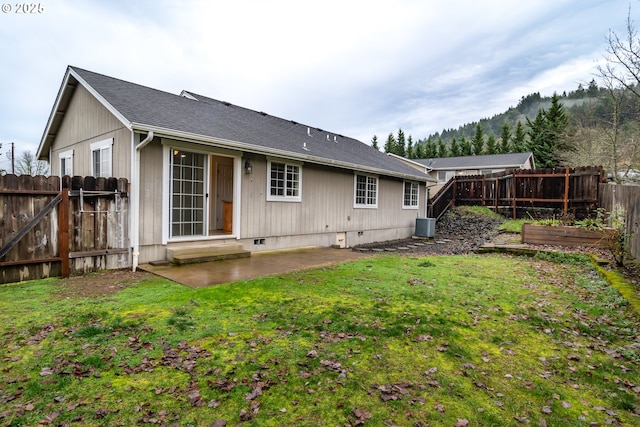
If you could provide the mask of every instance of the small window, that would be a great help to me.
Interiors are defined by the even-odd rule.
[[[59,153],[60,174],[59,172],[60,177],[67,176],[73,176],[73,150],[69,150],[64,152]]]
[[[355,175],[355,208],[377,208],[378,182],[378,178],[374,176],[362,175]]]
[[[112,177],[112,147],[113,139],[106,139],[108,140],[99,141],[91,144],[90,148],[91,150],[91,175],[95,177]]]
[[[418,208],[419,200],[418,201],[419,187],[419,183],[409,181],[405,181],[404,185],[403,208],[416,209]]]
[[[268,172],[268,184],[267,201],[290,201],[297,202],[301,201],[301,165],[297,164],[274,161],[269,161]]]
[[[453,171],[438,171],[438,173],[437,177],[438,183],[445,183],[451,179],[454,176],[455,172]]]

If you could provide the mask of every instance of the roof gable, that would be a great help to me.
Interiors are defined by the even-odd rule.
[[[69,67],[67,75],[76,76],[75,80],[84,86],[131,129],[137,131],[153,130],[156,134],[171,137],[190,137],[211,145],[219,144],[242,150],[274,155],[368,172],[426,181],[431,179],[415,169],[357,140],[342,135],[213,99],[187,91],[177,95],[117,79],[75,67]],[[47,145],[55,137],[50,130],[52,123],[50,119],[38,152],[44,152]],[[57,115],[64,114],[63,109],[58,111],[59,99],[68,99],[70,89],[63,84],[54,108]]]

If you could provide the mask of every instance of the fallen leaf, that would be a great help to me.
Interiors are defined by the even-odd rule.
[[[225,427],[227,424],[226,420],[219,420],[221,419],[217,420],[210,426],[213,427]]]
[[[457,419],[455,426],[456,427],[466,427],[469,425],[469,421],[466,419]]]
[[[54,373],[53,369],[49,367],[42,368],[39,375],[44,376],[53,375]]]
[[[551,408],[548,406],[543,406],[542,408],[542,412],[545,414],[551,414],[552,412]]]

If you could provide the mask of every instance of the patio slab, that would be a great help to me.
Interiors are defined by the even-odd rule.
[[[349,249],[339,249],[315,247],[301,249],[253,253],[251,257],[231,260],[215,261],[184,265],[169,264],[171,265],[154,266],[147,264],[140,265],[139,269],[150,272],[188,286],[196,288],[278,274],[282,274],[292,271],[331,265],[370,257],[372,254],[353,251]]]

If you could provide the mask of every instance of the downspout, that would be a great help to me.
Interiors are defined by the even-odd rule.
[[[134,192],[132,199],[131,213],[133,221],[132,222],[131,232],[132,240],[132,271],[135,272],[138,266],[139,250],[139,224],[140,220],[139,215],[141,181],[140,174],[140,152],[145,146],[153,140],[154,135],[153,131],[149,131],[146,137],[135,147],[134,152],[133,172],[132,177],[135,181],[134,185],[132,185],[132,189]]]

